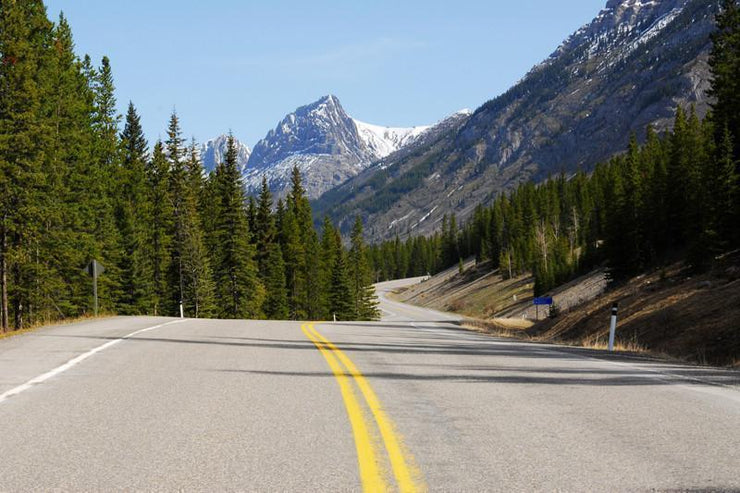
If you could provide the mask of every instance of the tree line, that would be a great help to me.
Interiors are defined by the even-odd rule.
[[[230,137],[225,158],[210,175],[204,172],[195,141],[184,141],[178,116],[172,112],[165,141],[156,142],[150,152],[135,106],[130,102],[122,131],[110,61],[106,56],[96,68],[89,57],[77,57],[70,26],[62,14],[55,25],[48,18],[42,0],[11,0],[0,3],[0,329],[4,331],[89,313],[92,306],[91,281],[83,270],[93,258],[101,262],[106,269],[99,282],[100,305],[105,311],[122,314],[180,315],[197,317],[296,319],[374,319],[378,314],[361,222],[357,220],[347,249],[337,230],[327,219],[320,235],[313,226],[311,209],[297,168],[293,170],[291,191],[285,200],[275,202],[265,181],[258,197],[247,197],[238,168],[235,141]]]
[[[696,271],[709,267],[717,255],[740,247],[740,63],[740,11],[736,0],[723,0],[710,56],[712,109],[705,118],[700,119],[693,109],[677,108],[673,130],[659,135],[649,127],[641,145],[633,134],[627,151],[596,167],[592,173],[581,172],[553,177],[541,184],[524,183],[508,194],[499,195],[490,206],[479,205],[469,221],[459,228],[454,215],[443,217],[441,231],[429,238],[413,237],[403,242],[397,239],[373,247],[371,258],[376,280],[422,275],[455,266],[463,258],[474,256],[480,261],[488,261],[507,278],[532,271],[535,279],[535,293],[540,294],[597,265],[606,265],[610,276],[616,281],[682,258]]]

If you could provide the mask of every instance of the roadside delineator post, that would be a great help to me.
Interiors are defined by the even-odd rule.
[[[184,311],[182,299],[179,304],[180,316],[181,319],[184,318]]]
[[[617,322],[618,302],[614,302],[612,306],[611,313],[611,318],[609,338],[608,348],[609,352],[614,350],[614,343],[616,327]]]

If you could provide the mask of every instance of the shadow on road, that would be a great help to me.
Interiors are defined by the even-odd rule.
[[[687,382],[682,380],[678,381],[669,377],[657,378],[651,374],[638,371],[600,370],[589,369],[577,370],[563,370],[555,368],[534,369],[488,368],[484,370],[474,367],[457,367],[454,372],[446,373],[376,372],[362,373],[368,379],[423,381],[444,381],[466,383],[484,383],[534,385],[601,386],[661,386]],[[311,372],[223,369],[212,370],[221,373],[235,373],[249,375],[258,375],[281,376],[292,378],[299,377],[316,377],[335,378],[332,372]]]
[[[439,327],[429,327],[437,330],[431,335],[408,330],[398,334],[399,341],[350,343],[334,341],[340,349],[349,354],[381,353],[407,356],[390,365],[395,369],[407,369],[399,372],[370,372],[365,375],[371,378],[402,380],[430,380],[484,383],[625,386],[636,386],[682,384],[740,386],[740,372],[706,367],[692,367],[655,361],[637,356],[607,354],[601,351],[559,346],[551,346],[491,339],[461,339],[452,330],[449,335],[439,331]],[[127,338],[128,343],[149,343],[180,344],[259,349],[316,351],[314,344],[307,340],[245,337],[207,336],[199,338],[140,337]],[[472,364],[431,364],[427,362],[414,362],[414,358],[420,355],[438,358],[448,356],[467,356]],[[333,376],[328,372],[271,372],[234,369],[221,371],[255,374],[269,374],[296,377]],[[49,335],[48,337],[70,337],[109,340],[118,338],[112,337],[81,335]],[[534,367],[517,364],[527,359],[538,360],[540,366]],[[604,368],[604,362],[616,363],[613,368]],[[646,366],[638,367],[621,364],[625,362]],[[363,334],[363,339],[371,338],[374,334]],[[579,362],[579,367],[572,366],[575,361]]]

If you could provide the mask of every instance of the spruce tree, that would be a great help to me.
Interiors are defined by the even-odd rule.
[[[121,290],[119,266],[123,263],[123,242],[115,220],[115,204],[120,194],[120,153],[119,128],[120,118],[116,110],[115,90],[109,57],[103,57],[92,86],[94,99],[93,128],[95,135],[93,148],[94,164],[88,173],[88,192],[94,214],[93,223],[93,232],[96,242],[96,247],[92,257],[102,261],[106,268],[105,275],[101,276],[98,283],[101,306],[105,309],[114,310],[116,306],[120,305],[123,294]]]
[[[154,289],[153,260],[154,254],[147,230],[154,220],[147,174],[148,144],[144,136],[139,117],[133,103],[129,102],[124,129],[121,134],[122,154],[122,164],[119,176],[121,181],[116,214],[118,225],[122,238],[124,254],[120,266],[122,290],[123,295],[119,309],[120,313],[143,314],[153,313],[155,296]]]
[[[740,163],[740,7],[737,0],[721,0],[721,8],[719,13],[716,17],[716,30],[712,36],[713,44],[709,62],[712,75],[712,83],[708,94],[715,99],[712,105],[714,116],[716,121],[715,132],[717,143],[722,143],[725,126],[733,139],[734,160]]]
[[[264,270],[262,277],[266,292],[263,308],[266,318],[280,320],[288,319],[290,314],[289,309],[286,285],[285,268],[280,247],[275,243],[270,243],[267,248],[267,255]]]
[[[164,147],[161,141],[157,141],[153,149],[152,157],[147,166],[148,189],[147,200],[152,206],[152,219],[150,223],[145,225],[147,242],[151,245],[152,253],[151,261],[152,265],[153,303],[153,315],[175,315],[176,311],[171,302],[172,292],[170,285],[171,279],[167,275],[172,272],[172,252],[174,225],[174,201],[170,193],[169,174],[169,165],[164,151]]]
[[[379,318],[380,314],[378,307],[378,303],[368,266],[363,236],[363,226],[361,218],[358,216],[355,220],[351,235],[351,248],[349,252],[348,268],[350,281],[350,286],[353,304],[353,318],[357,320],[375,320]]]
[[[80,69],[79,60],[75,54],[71,30],[64,16],[60,15],[54,34],[55,49],[49,66],[51,79],[46,110],[52,130],[45,168],[46,177],[44,235],[38,247],[39,258],[44,259],[39,265],[46,268],[37,272],[37,282],[43,295],[59,316],[76,316],[94,307],[89,279],[81,270],[94,255],[101,261],[96,232],[98,218],[95,208],[101,195],[92,195],[99,183],[92,183],[99,166],[95,152],[96,135],[92,123],[95,111],[93,90],[94,80],[89,80]],[[107,275],[101,284],[101,297],[105,297],[106,291],[104,282],[111,278]],[[115,266],[110,272],[115,274]]]
[[[193,188],[192,174],[187,171],[193,167],[186,163],[178,116],[173,112],[170,121],[166,146],[169,163],[169,192],[173,204],[174,226],[172,249],[172,257],[169,277],[170,287],[174,289],[171,296],[171,310],[177,312],[181,303],[187,316],[208,317],[213,310],[213,281],[208,256],[204,243],[198,212],[198,200],[201,190]]]
[[[47,19],[43,2],[39,0],[18,0],[0,3],[0,139],[0,237],[2,246],[0,252],[0,306],[0,325],[3,331],[12,326],[20,329],[28,322],[33,323],[33,311],[40,302],[35,286],[36,253],[43,234],[42,227],[44,216],[44,155],[48,147],[47,137],[51,131],[44,113],[44,103],[49,87],[48,72],[52,31],[52,25]]]
[[[244,206],[245,200],[243,187],[237,161],[237,152],[234,138],[230,134],[224,163],[217,166],[215,181],[215,229],[213,233],[217,239],[214,254],[214,277],[216,289],[217,315],[222,318],[257,318],[262,316],[261,310],[264,299],[264,289],[258,278],[257,266],[254,260],[254,248],[250,243],[250,237],[247,214]]]
[[[267,264],[270,253],[270,247],[278,241],[275,220],[275,218],[272,212],[272,195],[270,191],[265,177],[263,177],[260,193],[258,198],[255,222],[255,227],[252,233],[256,247],[256,258],[261,276],[263,280],[266,278]]]

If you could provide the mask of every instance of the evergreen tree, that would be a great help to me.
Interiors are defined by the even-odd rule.
[[[50,133],[48,122],[44,117],[44,101],[49,87],[48,72],[52,27],[46,16],[43,2],[39,0],[17,0],[0,4],[0,116],[0,206],[1,222],[0,278],[1,304],[0,325],[5,332],[11,325],[18,329],[24,327],[27,320],[33,324],[33,312],[40,300],[35,288],[37,269],[33,260],[43,234],[42,226],[45,215],[43,160],[48,144],[45,139]]]
[[[119,175],[120,157],[119,125],[120,117],[116,111],[116,99],[111,66],[108,57],[103,57],[100,68],[96,71],[92,86],[94,99],[94,109],[92,125],[95,136],[93,148],[94,164],[87,172],[87,192],[93,212],[93,233],[97,244],[92,257],[102,261],[106,268],[106,274],[99,279],[99,293],[101,305],[104,309],[113,310],[122,304],[123,295],[120,283],[121,275],[119,269],[124,257],[123,242],[115,220],[115,204],[121,192],[120,188],[121,180]]]
[[[341,240],[336,233],[335,243],[335,254],[331,272],[330,287],[328,299],[332,317],[336,316],[336,320],[353,320],[358,318],[355,314],[356,306],[353,302],[351,288],[348,276],[347,268],[346,255],[341,245]],[[367,319],[374,319],[375,317],[367,311]]]
[[[169,190],[173,205],[174,225],[172,248],[172,258],[169,278],[170,286],[175,288],[171,301],[171,310],[177,312],[181,303],[185,314],[196,317],[206,317],[213,311],[213,296],[214,290],[208,256],[203,240],[201,227],[197,208],[198,200],[201,190],[193,188],[192,174],[188,172],[184,158],[183,142],[177,114],[173,112],[170,121],[166,146],[170,169],[169,178]]]
[[[351,248],[349,252],[349,257],[348,268],[350,281],[351,297],[354,304],[353,311],[353,318],[357,320],[374,320],[379,318],[380,314],[374,288],[368,266],[363,236],[363,227],[362,220],[357,216],[352,230],[351,239]]]
[[[119,312],[123,313],[140,314],[154,313],[154,300],[153,249],[147,231],[154,219],[148,190],[147,163],[148,145],[143,133],[139,117],[133,104],[130,101],[124,129],[121,134],[122,152],[122,165],[119,175],[121,181],[116,214],[118,225],[122,238],[124,253],[119,269],[121,273],[122,297]]]
[[[713,45],[709,61],[712,74],[712,84],[709,93],[715,100],[712,106],[716,124],[715,128],[716,142],[722,142],[725,128],[727,128],[733,140],[734,158],[735,162],[740,162],[740,7],[737,0],[721,0],[721,7],[720,12],[716,17],[717,30],[712,35]]]
[[[168,273],[172,273],[172,250],[174,226],[174,201],[170,193],[169,178],[169,164],[166,158],[162,141],[157,141],[154,147],[151,160],[148,164],[147,175],[149,185],[147,198],[152,208],[152,221],[146,226],[146,238],[152,249],[151,261],[152,265],[153,303],[153,315],[174,315],[176,311],[171,302],[172,290],[169,284]]]
[[[243,187],[237,161],[237,151],[234,139],[230,134],[224,163],[217,165],[215,183],[216,218],[214,233],[217,247],[214,253],[214,275],[219,318],[257,318],[262,316],[261,310],[264,299],[264,289],[258,278],[257,266],[254,260],[254,250],[249,240],[248,218],[244,205],[245,200]]]
[[[52,132],[44,171],[46,176],[44,234],[38,247],[39,261],[36,281],[42,298],[49,302],[60,316],[76,316],[93,307],[93,302],[89,279],[80,271],[92,257],[101,260],[96,231],[99,220],[96,209],[101,195],[90,195],[101,184],[92,182],[99,167],[95,153],[95,135],[92,123],[94,112],[94,94],[91,87],[94,83],[81,72],[79,61],[75,55],[71,30],[64,16],[60,15],[59,22],[54,31],[54,45],[53,56],[49,66],[51,78],[46,112]],[[105,297],[107,285],[101,282],[101,294]],[[115,274],[115,268],[110,271]]]
[[[286,288],[285,265],[283,261],[281,250],[278,245],[274,243],[270,243],[267,247],[268,251],[265,263],[265,269],[263,275],[263,282],[265,287],[266,293],[263,309],[265,316],[269,319],[285,320],[290,316],[289,310],[287,292]]]
[[[258,199],[255,222],[255,228],[252,232],[256,248],[256,258],[263,281],[266,277],[267,265],[270,253],[270,247],[277,242],[277,233],[276,229],[275,218],[272,213],[272,195],[270,191],[265,176],[262,180],[261,190]]]

